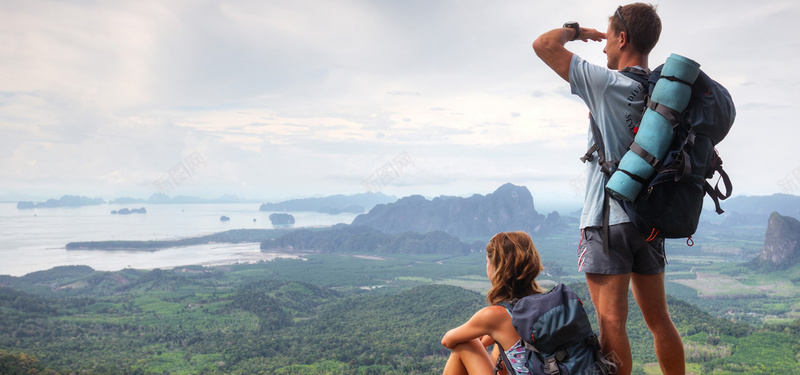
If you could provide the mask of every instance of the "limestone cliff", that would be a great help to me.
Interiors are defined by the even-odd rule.
[[[800,243],[800,221],[791,217],[783,216],[774,211],[770,216],[766,233],[764,246],[762,251],[756,260],[762,267],[773,270],[788,268],[796,264],[800,261],[800,249],[797,248]]]
[[[544,221],[545,217],[535,210],[532,195],[526,187],[507,183],[492,193],[484,196],[477,194],[467,198],[442,196],[430,200],[418,195],[403,198],[394,203],[377,205],[366,214],[360,215],[354,219],[352,225],[365,225],[387,233],[399,233],[409,231],[424,233],[435,231],[443,231],[455,236],[470,238],[492,236],[498,232],[521,230],[534,233]]]

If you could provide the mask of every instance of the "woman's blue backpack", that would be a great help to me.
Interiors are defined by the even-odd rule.
[[[616,364],[601,355],[598,339],[593,331],[581,301],[575,292],[565,284],[559,284],[547,293],[534,294],[515,301],[499,303],[512,315],[512,323],[522,340],[526,350],[527,360],[526,366],[533,375],[576,374],[610,374],[616,372]],[[504,351],[500,346],[501,354],[497,361],[503,361],[507,370],[512,368]]]

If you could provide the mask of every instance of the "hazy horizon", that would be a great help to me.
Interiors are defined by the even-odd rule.
[[[0,37],[5,46],[0,55],[0,200],[58,198],[63,195],[146,198],[155,193],[215,198],[227,194],[267,201],[378,191],[398,198],[418,193],[426,197],[486,195],[508,182],[529,188],[537,205],[581,204],[585,169],[578,159],[586,151],[587,110],[564,82],[535,56],[530,45],[537,36],[570,20],[604,31],[617,2],[543,1],[476,2],[442,1],[377,2],[349,0],[334,3],[229,1],[225,2],[148,1],[99,3],[7,0],[0,5]],[[800,190],[800,162],[786,157],[799,136],[792,89],[798,87],[798,72],[773,66],[800,58],[800,41],[774,35],[775,25],[789,24],[800,17],[800,3],[778,0],[717,3],[682,0],[658,4],[664,29],[649,62],[653,68],[673,52],[695,59],[710,76],[729,88],[737,108],[736,124],[718,149],[734,185],[733,195],[797,194]],[[567,48],[594,63],[605,66],[604,43],[571,42]]]

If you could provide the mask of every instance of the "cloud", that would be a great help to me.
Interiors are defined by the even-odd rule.
[[[155,180],[194,153],[200,153],[209,165],[179,186],[176,192],[232,193],[281,196],[363,191],[362,182],[398,153],[410,154],[417,166],[386,186],[398,195],[417,192],[433,195],[491,191],[504,182],[522,181],[556,193],[567,190],[584,168],[576,159],[586,150],[586,107],[569,92],[569,86],[535,56],[530,43],[539,35],[571,19],[602,30],[617,2],[487,2],[439,1],[377,2],[350,0],[323,3],[303,0],[290,2],[236,1],[225,2],[155,1],[98,3],[8,0],[0,18],[0,106],[0,194],[49,186],[54,195],[90,190],[153,193]],[[737,124],[719,149],[739,191],[774,193],[777,181],[791,172],[797,165],[772,151],[790,149],[797,135],[793,99],[799,76],[790,69],[775,69],[775,64],[797,60],[800,45],[794,38],[774,38],[774,24],[789,24],[800,15],[795,1],[770,0],[757,3],[732,0],[719,10],[717,4],[677,1],[658,5],[665,29],[649,63],[656,65],[674,51],[696,59],[711,76],[729,87],[739,110]],[[573,43],[567,48],[597,64],[605,64],[602,43]],[[780,136],[765,137],[764,128]]]
[[[389,95],[406,96],[418,96],[422,95],[418,92],[404,91],[391,91],[386,93]]]

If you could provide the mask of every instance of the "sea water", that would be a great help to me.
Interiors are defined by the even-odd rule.
[[[268,217],[272,212],[259,212],[259,204],[249,203],[225,204],[122,204],[52,208],[16,209],[16,203],[0,203],[0,275],[20,276],[32,272],[65,265],[86,265],[98,270],[109,271],[131,268],[143,269],[168,268],[184,265],[214,265],[269,260],[291,254],[261,253],[259,243],[228,244],[221,243],[171,248],[154,251],[65,250],[65,245],[70,242],[118,240],[167,240],[201,236],[236,229],[275,229]],[[286,212],[295,217],[295,223],[291,228],[330,226],[339,223],[349,224],[358,215],[349,213],[333,215],[311,212]],[[130,208],[146,207],[146,214],[112,215],[111,211]],[[230,217],[229,221],[220,221],[221,216]]]

